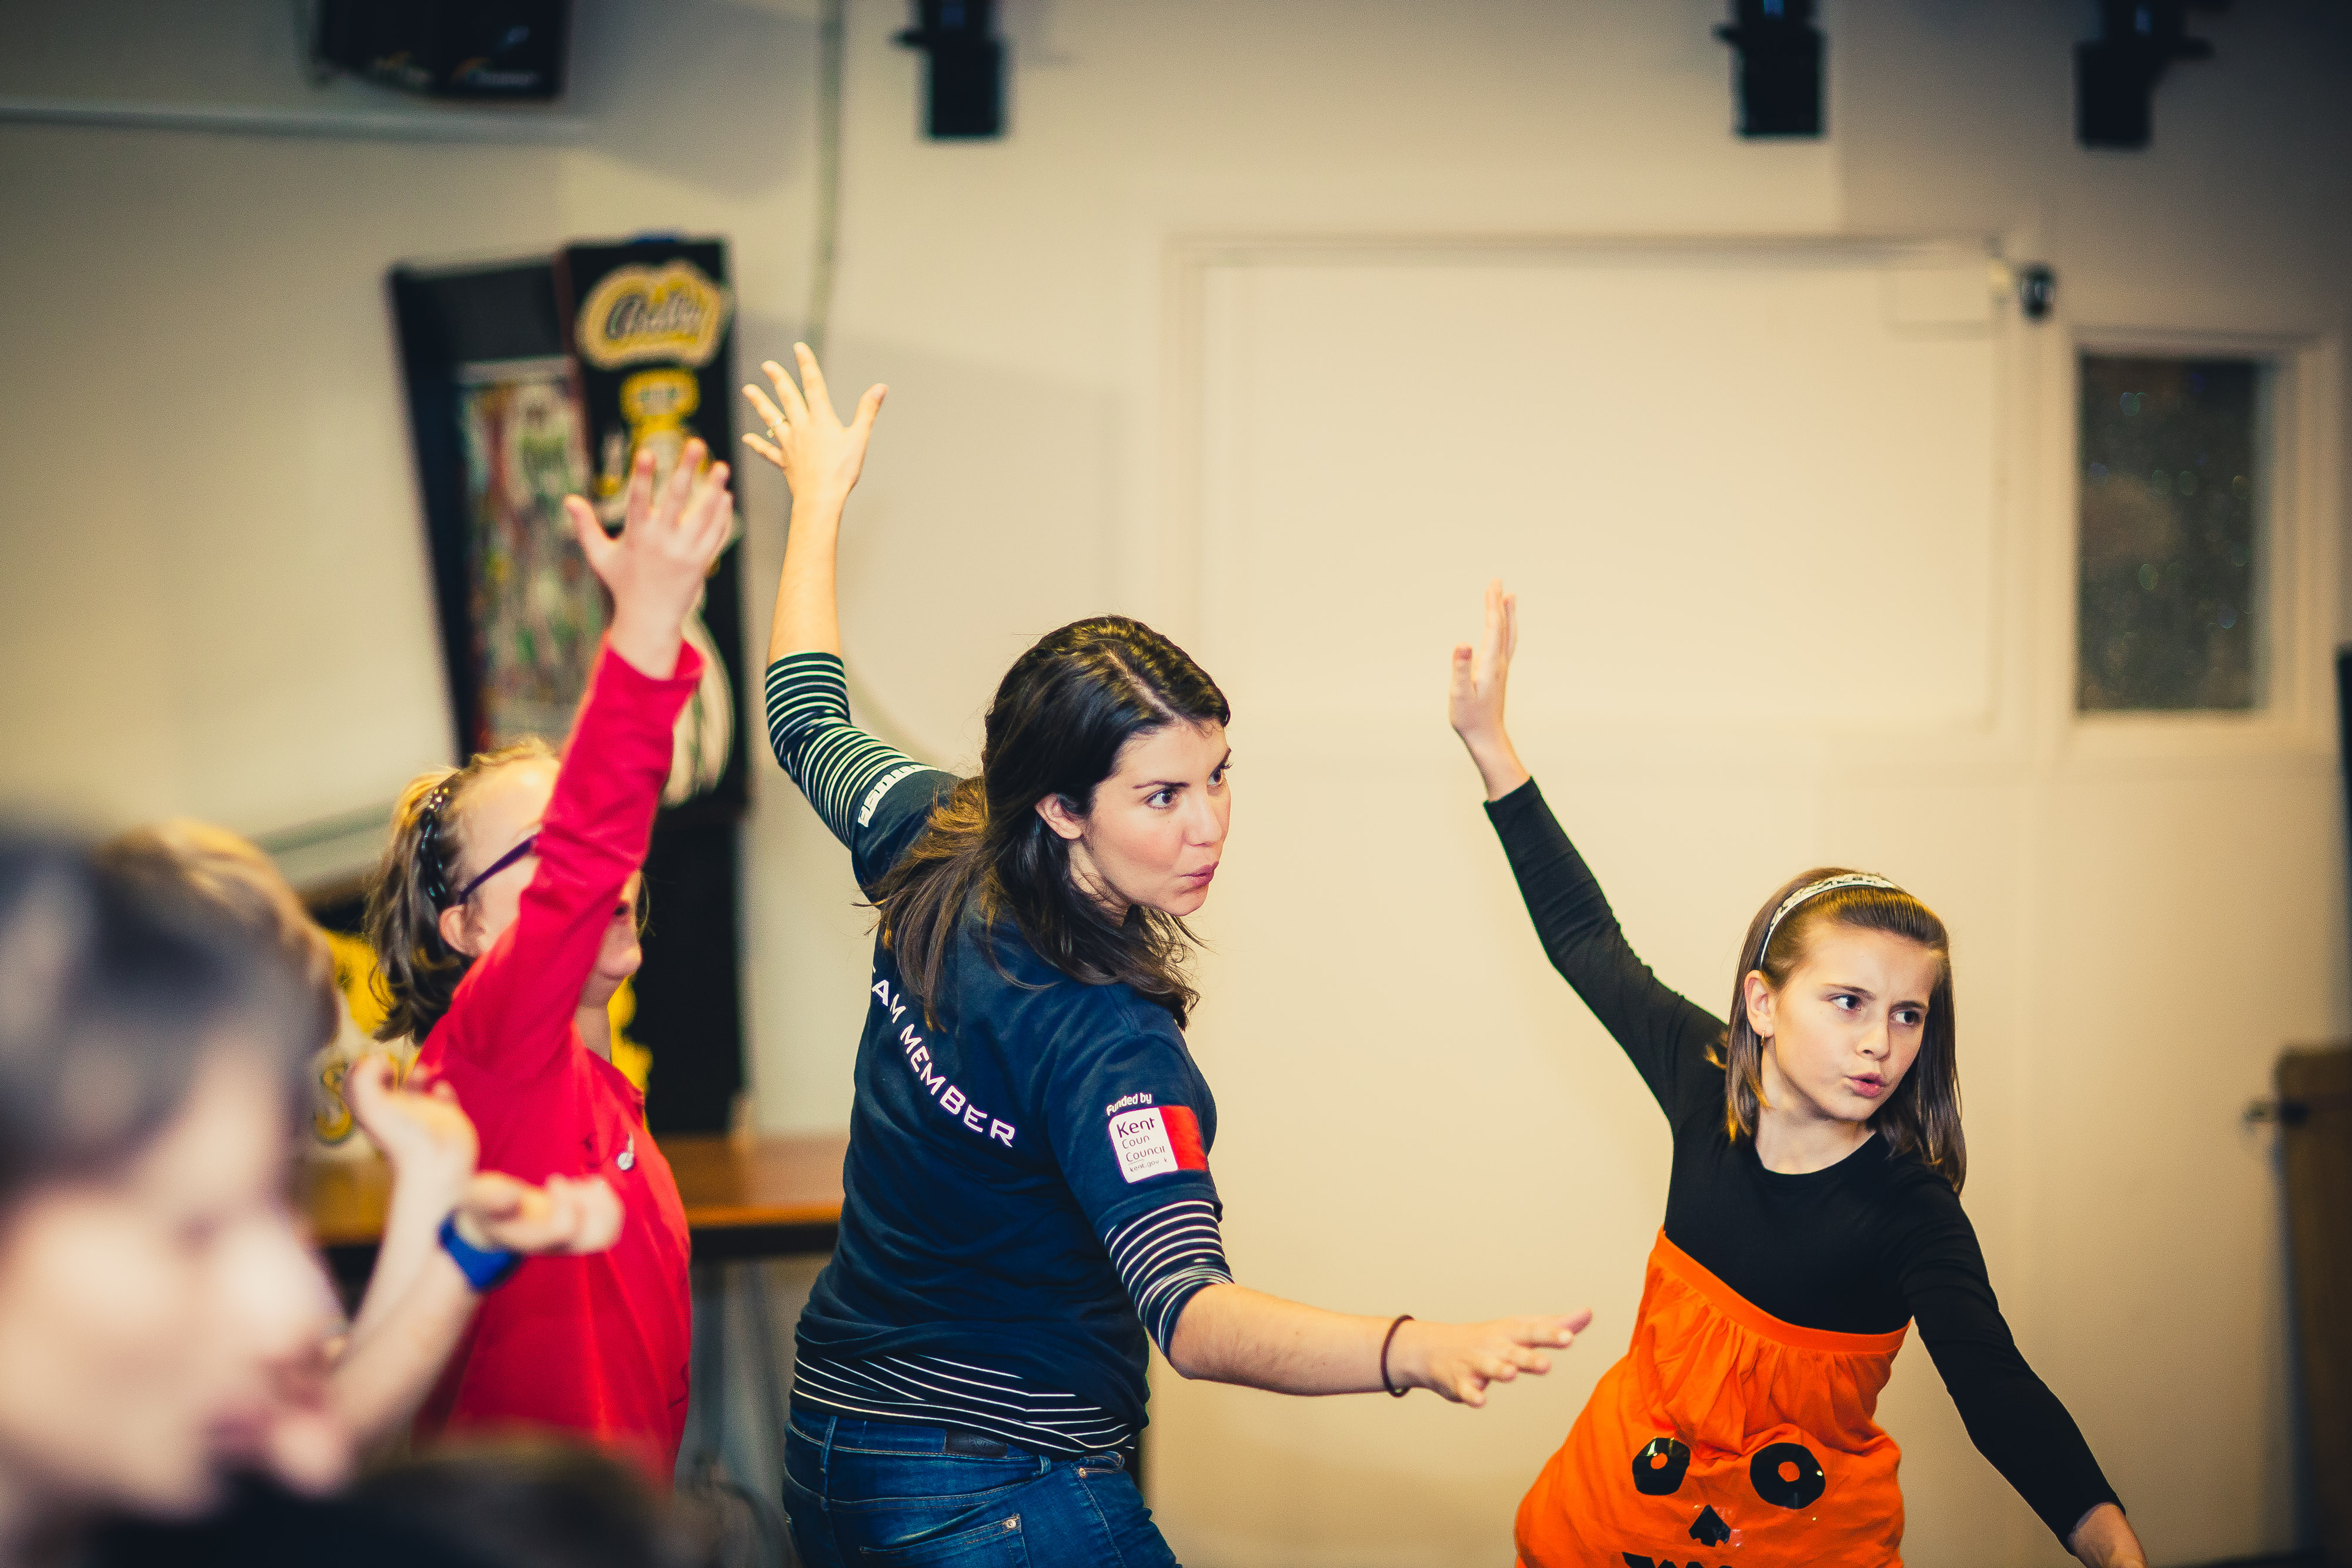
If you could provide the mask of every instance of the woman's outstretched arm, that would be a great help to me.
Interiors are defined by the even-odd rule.
[[[848,496],[857,481],[874,423],[887,389],[878,383],[866,391],[847,425],[835,414],[817,360],[804,343],[793,347],[802,387],[772,360],[761,366],[775,389],[773,398],[754,384],[743,389],[767,428],[767,436],[746,434],[744,443],[783,471],[793,496],[791,524],[772,629],[769,662],[797,652],[841,653],[835,584],[835,559],[839,526]]]
[[[1451,1401],[1480,1407],[1489,1384],[1514,1380],[1522,1371],[1539,1375],[1551,1367],[1547,1350],[1567,1348],[1591,1320],[1590,1310],[1568,1315],[1517,1317],[1475,1324],[1403,1322],[1390,1338],[1392,1319],[1338,1313],[1277,1298],[1228,1282],[1202,1287],[1184,1306],[1167,1347],[1171,1364],[1186,1378],[1223,1382],[1301,1396],[1381,1392],[1381,1345],[1388,1341],[1387,1375],[1391,1387],[1427,1387]]]

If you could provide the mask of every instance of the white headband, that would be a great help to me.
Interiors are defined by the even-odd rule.
[[[1758,954],[1758,962],[1760,966],[1780,924],[1794,909],[1819,894],[1851,887],[1873,887],[1899,893],[1904,890],[1891,881],[1868,873],[1850,873],[1822,879],[1800,888],[1784,900],[1773,915]]]

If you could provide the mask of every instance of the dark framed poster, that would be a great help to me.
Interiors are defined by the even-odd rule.
[[[661,241],[572,247],[554,256],[478,267],[395,267],[389,281],[406,384],[453,721],[453,760],[534,734],[559,747],[571,727],[610,608],[577,545],[561,507],[565,494],[590,496],[612,529],[622,523],[625,477],[638,450],[652,450],[663,478],[694,434],[731,462],[731,303],[720,241]],[[704,683],[679,723],[671,772],[645,871],[653,899],[629,1036],[652,1052],[647,1115],[654,1131],[724,1131],[743,1082],[740,974],[738,822],[747,797],[739,551],[730,545],[717,562],[688,633],[705,661]]]
[[[699,435],[714,459],[736,462],[732,428],[732,299],[726,287],[724,245],[715,240],[661,240],[566,246],[554,259],[556,303],[566,328],[595,469],[593,495],[609,528],[622,520],[625,478],[639,452],[654,453],[656,484],[667,478],[687,442]],[[736,815],[746,801],[743,726],[735,722],[743,685],[739,552],[730,547],[719,559],[700,612],[688,622],[688,634],[706,661],[705,685],[681,719],[677,756],[665,802],[680,818]]]

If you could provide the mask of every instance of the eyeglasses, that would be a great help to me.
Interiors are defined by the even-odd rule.
[[[465,885],[451,902],[455,904],[462,904],[476,890],[488,880],[534,852],[538,835],[534,833],[524,838]]]
[[[452,905],[462,904],[477,889],[497,874],[534,852],[539,834],[533,833],[524,838],[464,886],[451,902]],[[633,923],[641,936],[648,928],[650,915],[650,886],[645,879],[640,878],[632,912]]]

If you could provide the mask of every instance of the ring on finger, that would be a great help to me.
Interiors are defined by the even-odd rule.
[[[787,427],[788,420],[781,417],[767,427],[767,434],[771,441],[781,445],[784,438],[781,433]]]

